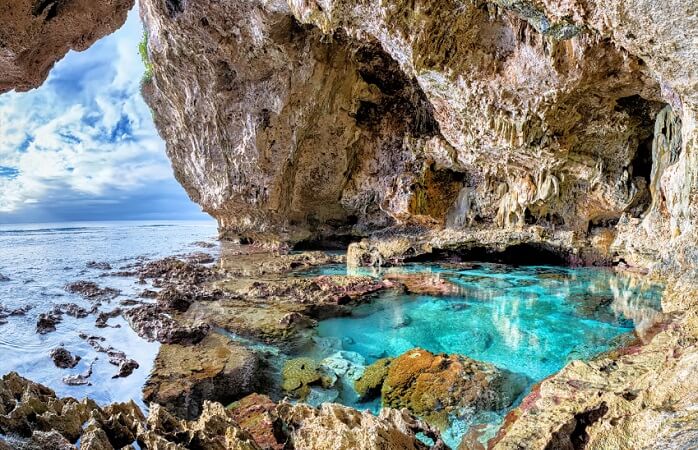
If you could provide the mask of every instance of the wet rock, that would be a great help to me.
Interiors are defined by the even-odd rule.
[[[5,282],[10,281],[10,278],[6,276],[1,273],[0,274],[0,282]]]
[[[210,329],[209,325],[205,323],[196,323],[190,324],[185,321],[178,321],[174,319],[165,311],[160,308],[156,305],[143,305],[124,312],[124,316],[130,325],[139,336],[149,341],[157,341],[164,344],[195,344],[201,341],[208,333]]]
[[[86,267],[89,269],[106,270],[110,270],[113,268],[112,267],[109,263],[105,262],[89,261],[91,262],[86,263]]]
[[[62,382],[67,385],[72,386],[91,385],[89,379],[92,375],[93,371],[93,366],[95,361],[92,361],[87,369],[84,373],[73,375],[63,377]]]
[[[49,355],[52,359],[56,367],[66,369],[75,367],[81,359],[81,357],[77,355],[73,356],[68,350],[63,347],[59,347],[51,350]]]
[[[56,330],[56,325],[62,321],[62,314],[59,310],[55,310],[47,313],[41,313],[37,319],[36,328],[36,332],[40,334],[46,334],[52,332]]]
[[[125,358],[119,362],[118,366],[118,370],[116,374],[111,377],[114,378],[124,378],[130,376],[133,372],[135,370],[139,368],[139,364],[136,360],[130,359]]]
[[[343,255],[318,251],[300,252],[292,252],[278,248],[271,252],[269,248],[250,245],[238,245],[224,240],[219,263],[220,267],[230,274],[252,277],[259,277],[263,275],[278,275],[331,264],[342,264],[346,261]]]
[[[461,291],[457,285],[437,275],[425,274],[387,274],[383,279],[403,286],[408,293],[419,295],[444,296],[453,296],[458,295]]]
[[[97,352],[106,354],[108,358],[108,362],[113,365],[118,367],[118,371],[112,378],[126,377],[132,374],[135,369],[139,368],[139,363],[132,359],[129,359],[123,351],[118,350],[111,346],[106,347],[101,344],[105,342],[105,338],[100,336],[90,336],[84,333],[80,333],[79,336],[83,339]]]
[[[105,328],[111,326],[107,323],[109,319],[121,316],[122,312],[122,308],[116,308],[111,311],[107,312],[100,312],[96,320],[95,325],[98,328]],[[117,324],[111,327],[119,328],[121,326]]]
[[[73,303],[69,303],[67,304],[62,304],[57,307],[63,313],[75,318],[84,318],[91,314],[95,313],[97,310],[96,305],[89,310]]]
[[[113,299],[120,295],[120,291],[112,288],[100,288],[96,283],[89,281],[76,281],[66,285],[65,288],[68,292],[80,295],[83,297],[92,301],[108,301]]]
[[[153,299],[157,298],[158,292],[158,291],[151,290],[149,289],[145,289],[138,294],[139,297],[147,299]]]
[[[381,389],[388,374],[389,367],[392,361],[392,358],[381,358],[366,368],[360,378],[355,381],[354,388],[362,401],[370,400],[381,395]]]
[[[194,264],[209,264],[215,262],[215,258],[211,255],[207,253],[203,252],[194,252],[196,253],[191,253],[184,256],[184,259],[188,262]]]
[[[0,304],[0,324],[7,323],[6,318],[14,316],[23,316],[32,309],[32,306],[28,305],[23,306],[19,308],[12,309],[8,309],[4,307],[4,306]]]
[[[433,425],[443,429],[449,425],[449,415],[457,415],[462,411],[496,410],[510,405],[524,389],[526,385],[523,378],[496,368],[492,364],[476,361],[460,355],[436,355],[421,349],[414,349],[393,360],[388,367],[388,372],[381,389],[383,405],[395,408],[406,408]]]
[[[195,242],[194,242],[190,245],[202,248],[215,248],[216,246],[217,245],[211,242],[201,241],[197,241]]]
[[[173,283],[179,285],[199,285],[205,281],[209,281],[215,278],[216,274],[215,270],[202,266],[186,262],[172,257],[150,262],[142,266],[138,271],[138,276],[142,279],[153,279],[153,285],[157,287],[163,286],[168,283]]]
[[[325,388],[329,388],[333,386],[335,380],[327,374],[319,364],[311,358],[297,358],[286,361],[282,370],[282,382],[281,386],[284,391],[294,397],[304,401],[310,393],[312,386],[319,386]]]
[[[162,345],[154,363],[154,367],[143,390],[145,401],[159,403],[180,417],[187,418],[195,417],[200,413],[204,400],[214,400],[228,403],[252,392],[257,380],[258,359],[251,351],[216,332],[212,332],[196,345],[166,344]]]

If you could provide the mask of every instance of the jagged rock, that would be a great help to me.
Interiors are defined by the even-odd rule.
[[[354,387],[361,400],[365,401],[381,395],[381,389],[388,374],[389,367],[392,361],[392,358],[381,358],[366,368],[360,378],[355,381]]]
[[[205,323],[196,323],[192,324],[182,323],[174,319],[164,310],[155,305],[142,305],[124,312],[124,316],[130,325],[139,336],[149,341],[157,341],[164,344],[178,343],[181,344],[195,344],[201,341],[208,333],[210,329],[209,325]]]
[[[134,5],[133,0],[116,0],[82,1],[65,4],[58,2],[39,2],[28,0],[12,0],[4,2],[0,10],[0,39],[3,43],[4,50],[0,59],[0,93],[13,89],[24,91],[38,87],[46,78],[53,65],[67,54],[69,50],[81,51],[86,49],[100,38],[115,31],[125,22],[128,10]]]
[[[406,412],[392,409],[383,409],[377,417],[368,412],[361,412],[344,406],[328,403],[316,408],[303,404],[292,405],[284,403],[276,410],[279,416],[292,430],[290,438],[294,449],[299,450],[377,450],[438,449],[442,450],[446,448],[436,431],[421,421],[415,419]],[[433,439],[435,443],[432,447],[417,439],[416,434],[420,432]]]
[[[138,269],[138,276],[142,279],[153,279],[153,286],[160,287],[168,283],[173,283],[181,286],[192,285],[197,285],[215,278],[216,274],[215,270],[202,266],[183,261],[176,258],[171,257],[155,261],[149,262]]]
[[[84,318],[91,314],[96,312],[97,310],[96,306],[93,306],[90,311],[80,306],[73,303],[67,304],[62,304],[57,307],[63,313],[75,318]]]
[[[62,314],[59,309],[55,309],[47,313],[41,313],[37,319],[36,328],[36,332],[40,334],[46,334],[52,332],[56,330],[56,325],[62,321]]]
[[[234,421],[244,430],[250,434],[261,448],[265,450],[283,450],[286,446],[286,438],[282,423],[276,411],[277,405],[269,397],[255,393],[247,396],[231,404],[228,408]]]
[[[65,288],[68,292],[80,295],[83,297],[92,301],[108,301],[113,299],[120,295],[120,291],[113,288],[100,288],[96,283],[89,281],[76,281],[66,285]]]
[[[154,363],[154,367],[143,391],[144,399],[149,402],[155,402],[164,406],[170,411],[183,418],[192,418],[199,415],[204,400],[213,400],[228,403],[252,392],[257,380],[258,358],[245,347],[216,332],[211,332],[202,341],[195,345],[167,344],[162,345]]]
[[[195,201],[216,218],[224,235],[256,241],[317,241],[328,235],[366,234],[393,224],[418,224],[427,228],[454,227],[515,228],[533,222],[549,230],[563,229],[593,240],[605,232],[626,234],[620,247],[636,260],[650,260],[642,255],[673,255],[660,244],[691,233],[697,216],[691,195],[697,179],[694,172],[698,91],[691,63],[698,54],[696,41],[685,38],[697,27],[690,0],[665,3],[637,0],[625,9],[600,1],[575,2],[490,0],[473,2],[385,1],[268,2],[250,0],[231,6],[212,2],[182,5],[173,12],[163,3],[147,0],[143,7],[154,77],[143,89],[167,144],[177,177]],[[623,222],[641,217],[644,226],[624,227]],[[236,23],[240,32],[228,37],[226,23]],[[217,45],[228,38],[231,46]]]
[[[51,350],[50,355],[56,367],[66,369],[75,367],[81,359],[81,357],[77,355],[73,356],[70,352],[63,347],[59,347]]]
[[[511,405],[526,386],[524,378],[498,369],[492,364],[476,361],[460,355],[435,355],[423,349],[413,349],[394,359],[390,364],[381,389],[383,406],[395,408],[406,408],[433,425],[444,428],[449,424],[451,414],[456,416],[463,410],[497,410]]]
[[[261,450],[250,435],[239,427],[220,403],[204,402],[200,416],[194,421],[189,422],[175,418],[159,405],[153,405],[147,420],[148,430],[141,435],[140,439],[148,449],[158,449],[163,448],[175,450],[183,450],[193,448],[200,448],[209,450]]]

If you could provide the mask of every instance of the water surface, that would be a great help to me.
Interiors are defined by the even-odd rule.
[[[519,267],[485,264],[461,268],[451,265],[416,264],[387,270],[391,272],[427,272],[456,284],[461,288],[458,295],[443,297],[389,293],[382,295],[376,302],[357,307],[351,316],[321,321],[317,329],[318,335],[314,345],[304,351],[304,355],[319,359],[341,355],[347,359],[369,364],[382,357],[395,357],[417,346],[435,353],[457,354],[492,363],[501,368],[525,375],[529,381],[529,386],[558,371],[573,359],[586,360],[632,339],[636,326],[646,327],[660,316],[662,288],[633,277],[618,274],[608,269],[548,267],[542,266]],[[493,431],[503,418],[505,410],[456,421],[446,434],[448,443],[456,447],[464,431],[473,423],[485,423]],[[336,399],[351,406],[378,411],[380,402],[360,403],[349,391]],[[313,271],[309,274],[345,274],[347,269],[336,266]],[[362,269],[350,273],[379,276],[381,272]]]

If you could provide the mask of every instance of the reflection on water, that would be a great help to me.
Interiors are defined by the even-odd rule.
[[[398,355],[417,346],[433,352],[457,353],[526,375],[534,383],[558,371],[572,359],[588,359],[633,338],[631,332],[637,327],[640,334],[663,316],[661,312],[662,288],[638,278],[615,273],[611,270],[590,268],[514,267],[487,264],[471,266],[435,265],[415,265],[388,269],[383,272],[428,272],[459,285],[460,295],[445,297],[388,293],[374,304],[359,306],[352,316],[321,321],[318,327],[318,343],[304,353],[319,359],[341,352],[354,352],[369,364],[379,358]],[[454,421],[454,427],[447,432],[450,444],[457,444],[469,424],[462,421]],[[475,422],[497,424],[505,412],[467,420]],[[342,267],[324,268],[314,273],[335,274],[347,273]],[[357,269],[351,274],[381,276],[381,272],[370,269]],[[363,405],[340,396],[339,400],[354,406],[378,408],[378,403]]]

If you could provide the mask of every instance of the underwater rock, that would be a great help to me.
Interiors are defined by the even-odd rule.
[[[420,273],[422,274],[388,274],[382,279],[402,285],[408,293],[419,295],[444,296],[452,296],[460,294],[460,288],[455,284],[437,275],[435,275]]]
[[[163,344],[155,360],[153,369],[143,389],[144,401],[159,403],[176,415],[183,418],[191,418],[199,416],[204,400],[220,401],[227,404],[252,392],[258,379],[258,360],[255,354],[243,346],[216,332],[212,332],[195,345]]]
[[[492,364],[476,361],[461,355],[436,355],[422,349],[413,349],[394,359],[390,364],[381,391],[383,406],[395,408],[406,408],[431,424],[443,429],[449,425],[449,415],[457,415],[464,410],[476,411],[500,409],[510,405],[525,388],[525,379],[497,368]]]
[[[282,371],[282,389],[291,396],[300,400],[304,400],[310,394],[312,386],[319,386],[325,388],[331,388],[336,381],[336,377],[332,377],[324,371],[323,367],[311,358],[302,357],[302,358],[289,359],[284,365]]]
[[[80,295],[83,297],[92,301],[108,301],[113,299],[120,295],[120,291],[112,288],[100,288],[96,283],[89,281],[78,281],[69,283],[65,287],[66,291]]]
[[[155,305],[148,304],[136,307],[126,311],[123,314],[131,327],[140,337],[149,341],[157,341],[164,344],[195,344],[201,341],[208,333],[210,329],[209,325],[205,323],[195,323],[191,324],[173,319],[170,314]]]
[[[386,378],[387,377],[392,358],[381,358],[366,368],[361,377],[356,380],[354,384],[354,388],[362,401],[367,401],[372,399],[381,395],[381,389]]]
[[[90,269],[105,270],[110,270],[113,268],[112,267],[109,263],[105,262],[89,261],[91,262],[86,263],[86,268]]]
[[[63,347],[58,347],[53,349],[52,349],[49,355],[52,359],[56,367],[65,369],[70,368],[74,368],[78,363],[81,359],[81,357],[77,355],[73,356],[68,350]]]

